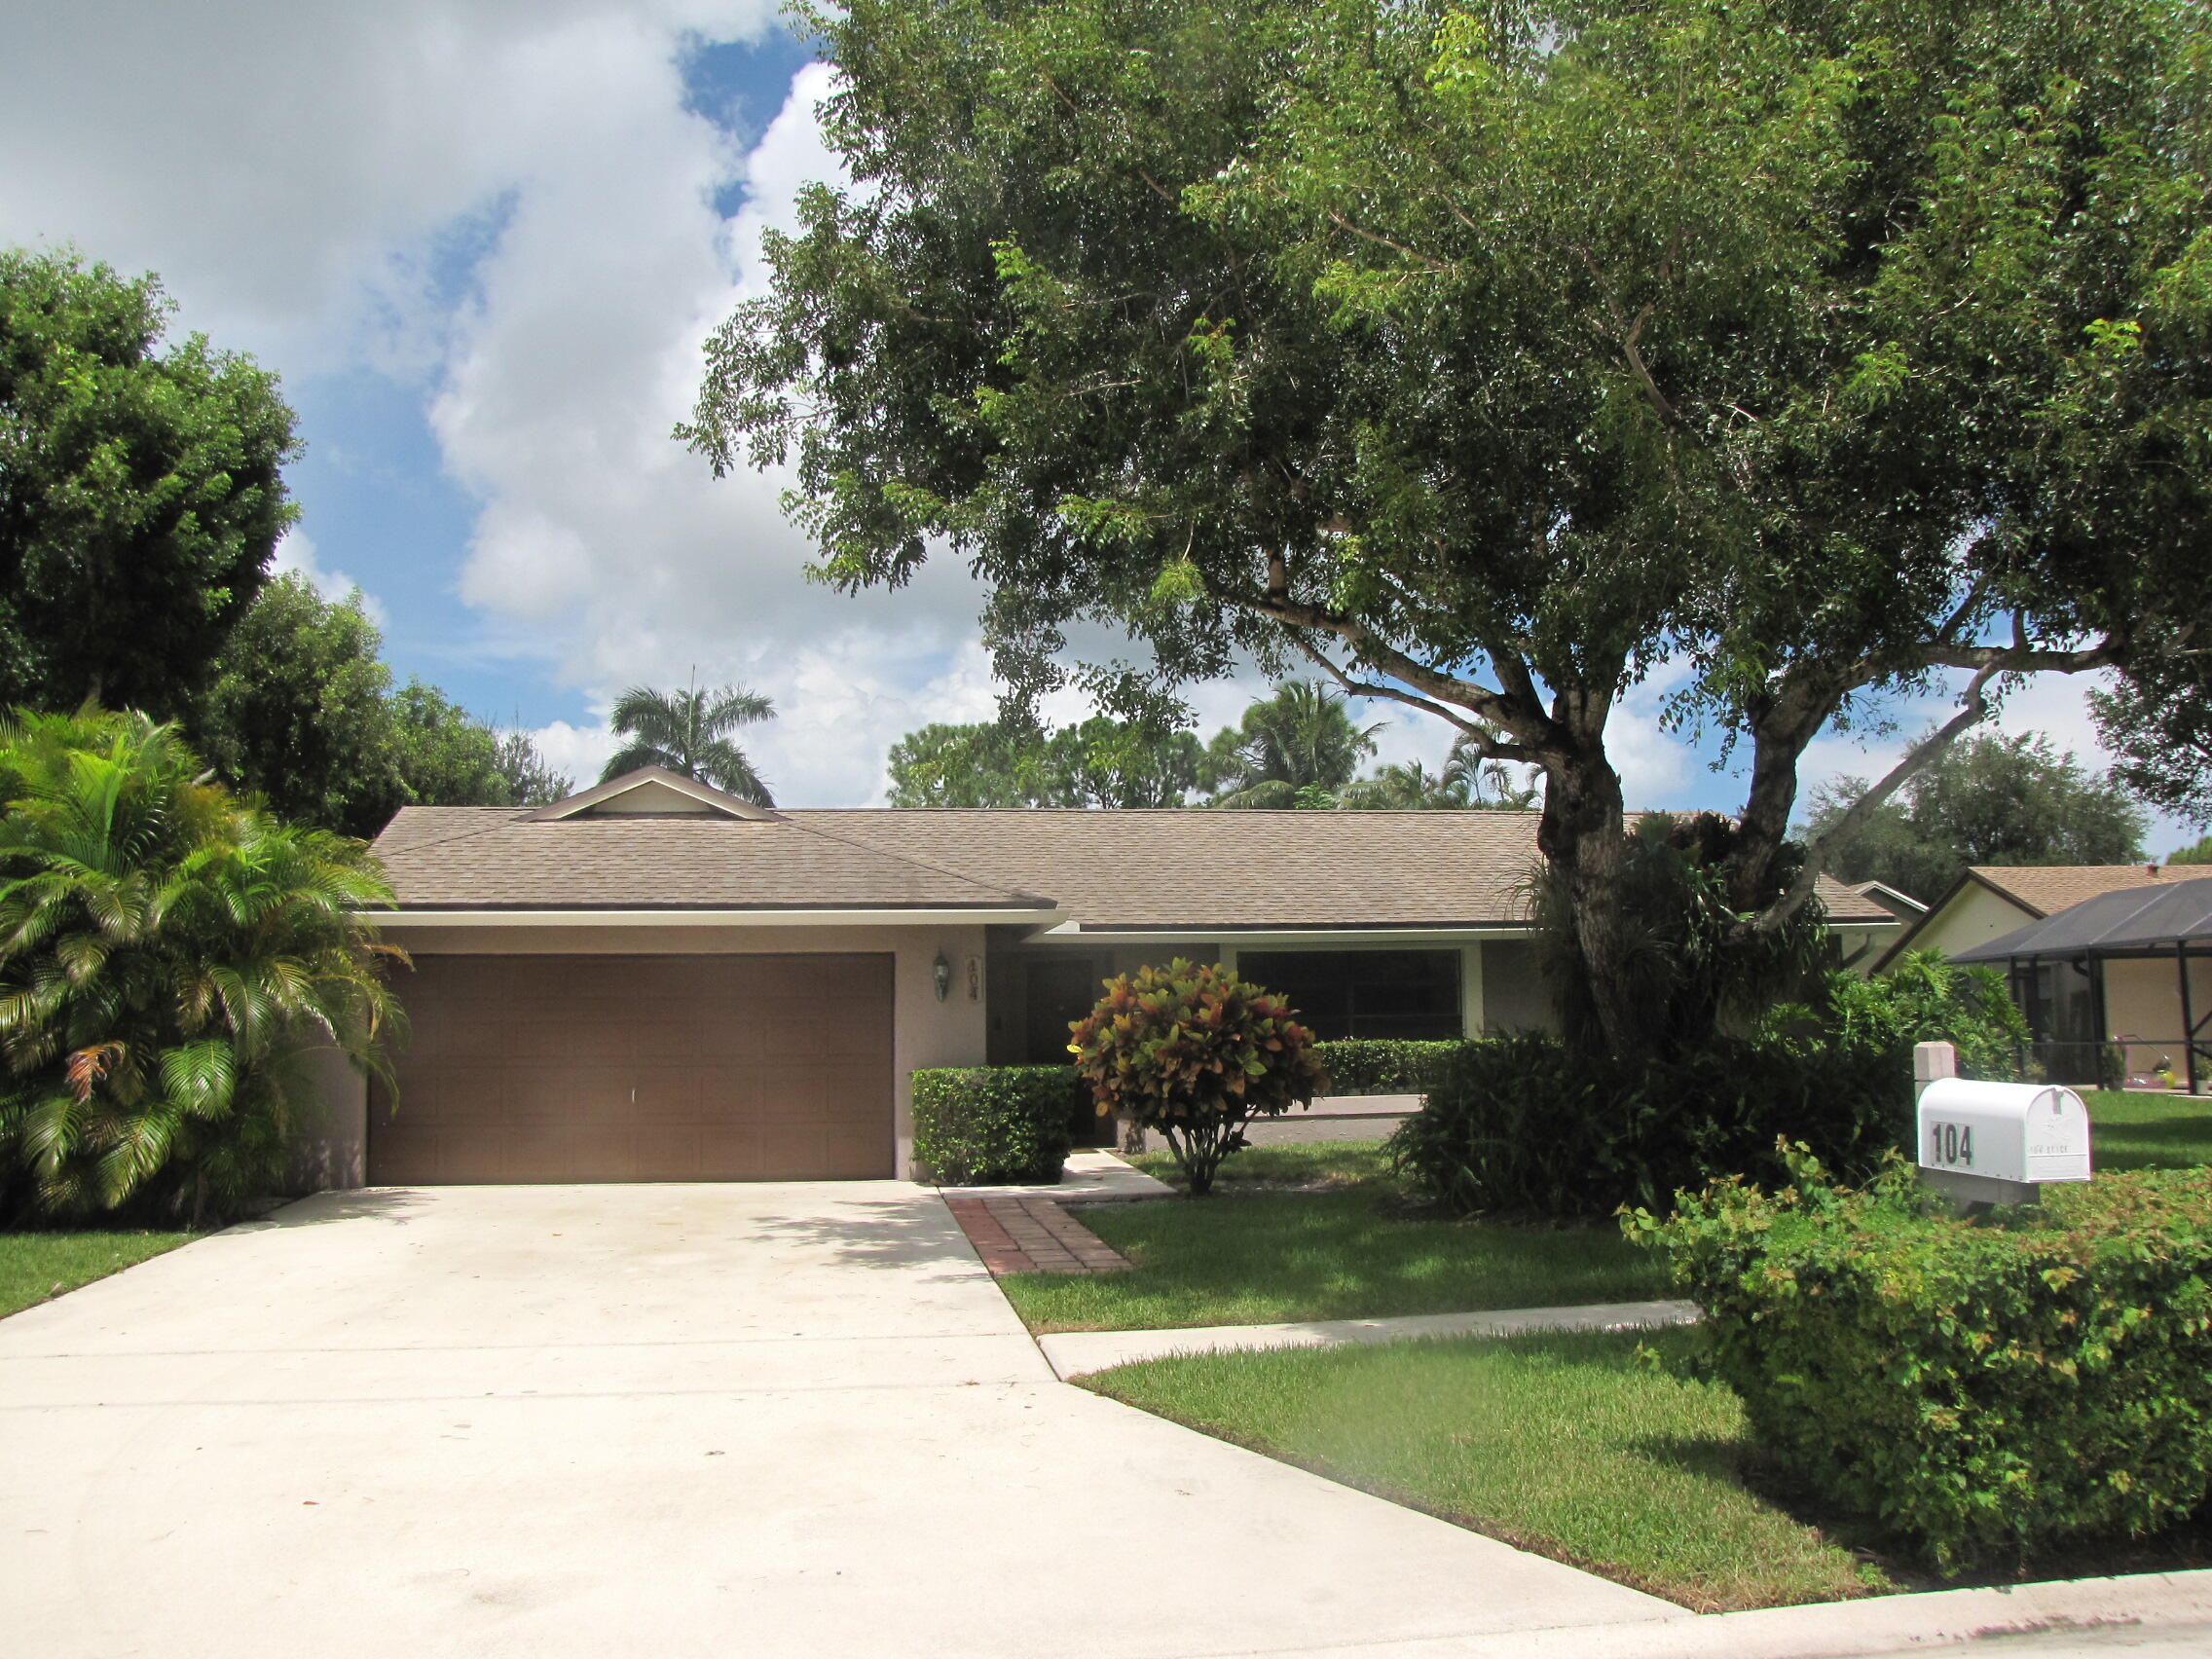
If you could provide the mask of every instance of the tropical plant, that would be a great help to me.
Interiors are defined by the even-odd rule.
[[[1160,1128],[1196,1197],[1206,1195],[1222,1160],[1245,1144],[1242,1129],[1253,1116],[1278,1116],[1293,1104],[1309,1104],[1328,1081],[1310,1031],[1298,1023],[1286,1000],[1241,980],[1219,965],[1199,966],[1180,959],[1107,981],[1104,995],[1089,1014],[1072,1024],[1069,1049],[1100,1113],[1137,1126]]]
[[[695,685],[665,692],[643,686],[632,687],[615,702],[609,718],[612,731],[631,738],[608,762],[601,777],[605,782],[645,766],[659,766],[767,807],[774,805],[769,789],[729,734],[745,725],[770,719],[776,714],[771,699],[739,686],[705,688]]]
[[[1302,791],[1320,791],[1332,797],[1351,782],[1360,762],[1373,754],[1380,723],[1361,727],[1352,722],[1346,698],[1321,683],[1290,681],[1246,709],[1237,727],[1222,729],[1207,749],[1207,781],[1215,793],[1211,805],[1233,808],[1276,808],[1309,804],[1299,798]]]
[[[361,844],[280,823],[209,782],[173,728],[135,715],[87,711],[71,716],[22,714],[0,726],[0,1218],[65,1219],[108,1212],[180,1218],[197,1227],[228,1218],[276,1183],[306,1083],[300,1065],[310,1049],[332,1046],[361,1069],[374,1069],[400,1016],[381,974],[383,947],[359,912],[390,907],[393,895]]]

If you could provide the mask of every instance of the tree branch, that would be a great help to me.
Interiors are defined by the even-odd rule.
[[[1781,927],[1812,897],[1831,848],[1845,840],[1913,774],[1944,751],[1961,734],[1985,719],[1990,712],[1985,693],[1988,682],[2007,667],[1993,662],[1978,669],[1967,689],[1962,707],[1948,721],[1913,746],[1892,770],[1864,793],[1809,845],[1805,864],[1783,896],[1754,921],[1753,932],[1766,933]]]
[[[1450,272],[1452,266],[1380,234],[1366,230],[1346,219],[1342,213],[1332,209],[1328,215],[1331,222],[1348,234],[1389,249],[1437,273]]]
[[[1521,746],[1499,741],[1493,729],[1467,719],[1443,704],[1397,687],[1354,680],[1302,634],[1294,633],[1290,636],[1295,646],[1340,684],[1349,695],[1397,701],[1434,715],[1454,725],[1471,741],[1472,746],[1483,758],[1534,764],[1540,763],[1530,752]]]

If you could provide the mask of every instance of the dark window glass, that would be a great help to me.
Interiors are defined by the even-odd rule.
[[[1460,958],[1456,950],[1242,951],[1237,958],[1238,977],[1286,996],[1301,1018],[1320,1039],[1378,1038],[1447,1040],[1462,1036],[1459,977]]]

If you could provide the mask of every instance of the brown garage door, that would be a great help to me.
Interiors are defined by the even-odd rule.
[[[397,1101],[380,1087],[372,1092],[368,1178],[376,1184],[796,1179],[889,1176],[893,1171],[891,956],[423,956],[399,982],[413,1040],[396,1057]]]

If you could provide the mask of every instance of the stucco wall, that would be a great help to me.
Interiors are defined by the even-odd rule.
[[[2002,897],[1972,879],[1949,902],[1941,906],[1912,940],[1912,949],[1934,949],[1948,957],[2011,933],[2037,919],[2029,910]]]
[[[1538,967],[1533,944],[1522,940],[1494,940],[1483,942],[1483,1014],[1481,1031],[1492,1034],[1517,1030],[1557,1031],[1559,1019],[1550,984]]]
[[[303,1097],[295,1123],[294,1139],[287,1164],[285,1192],[301,1195],[328,1189],[359,1187],[366,1177],[367,1081],[338,1050],[326,1046],[311,1051],[301,1058]]]
[[[911,1071],[930,1067],[985,1064],[987,996],[980,981],[985,935],[982,925],[756,926],[656,928],[649,926],[440,927],[391,927],[386,937],[414,954],[716,954],[888,953],[895,957],[894,1118],[897,1168],[903,1177],[912,1172]],[[329,1185],[357,1185],[365,1172],[366,1093],[355,1077],[356,1098],[335,1076],[326,1082],[322,1132],[303,1166],[350,1172],[350,1179]],[[951,993],[940,1003],[935,994],[934,963],[940,950],[953,967]],[[395,985],[404,1003],[407,971],[399,969]],[[970,995],[969,960],[978,969],[974,996]]]
[[[2169,1059],[2177,1075],[2186,1076],[2180,981],[2173,959],[2111,959],[2104,963],[2107,1033],[2126,1048],[2125,1069],[2130,1078],[2147,1078],[2161,1058]],[[2194,1018],[2201,1020],[2212,1012],[2212,960],[2194,956],[2191,962],[2191,994]],[[2200,1062],[2202,1082],[2212,1086],[2212,1067]]]

